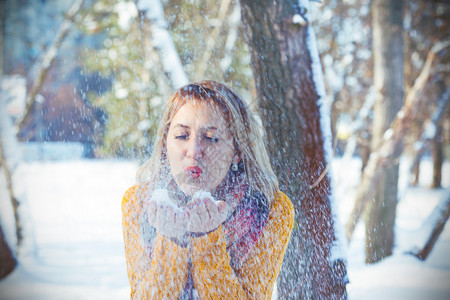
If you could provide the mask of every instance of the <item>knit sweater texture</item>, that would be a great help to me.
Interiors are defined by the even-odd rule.
[[[294,210],[292,204],[286,195],[281,192],[277,192],[272,202],[267,221],[255,245],[242,263],[231,267],[230,258],[222,225],[215,230],[205,235],[196,237],[190,237],[189,245],[185,247],[175,242],[158,232],[151,249],[148,249],[148,242],[145,238],[143,198],[137,196],[138,186],[134,186],[125,193],[122,204],[124,241],[128,276],[131,287],[131,299],[179,299],[183,293],[190,275],[199,299],[270,299],[272,294],[275,282],[280,271],[285,251],[288,244],[294,221]]]

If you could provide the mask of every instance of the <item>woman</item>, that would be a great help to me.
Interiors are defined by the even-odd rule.
[[[294,211],[290,200],[280,191],[256,122],[251,112],[238,95],[225,85],[212,81],[203,81],[180,88],[168,102],[162,118],[151,158],[138,171],[138,184],[127,191],[122,202],[124,238],[128,275],[131,286],[131,299],[270,299],[280,269],[293,225]]]

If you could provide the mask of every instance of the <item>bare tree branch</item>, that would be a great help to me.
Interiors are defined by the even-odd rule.
[[[411,123],[417,113],[417,110],[421,102],[424,101],[425,97],[418,97],[419,92],[422,90],[430,75],[432,70],[432,66],[437,52],[449,46],[450,46],[450,41],[446,41],[435,45],[429,52],[425,63],[420,74],[417,78],[413,86],[406,95],[405,103],[397,115],[389,129],[385,133],[384,140],[379,148],[371,154],[366,167],[363,172],[361,182],[358,190],[354,207],[345,226],[347,239],[350,241],[354,230],[365,208],[367,203],[372,197],[380,174],[397,159],[401,152],[402,138],[409,129]]]
[[[206,70],[208,64],[219,34],[224,23],[226,15],[228,11],[231,0],[223,0],[219,9],[218,17],[219,23],[217,26],[215,26],[208,38],[202,57],[198,66],[197,65],[197,70],[195,74],[195,79],[202,79]]]
[[[448,219],[450,215],[450,191],[446,190],[444,198],[436,207],[431,214],[427,219],[422,227],[425,227],[428,223],[432,225],[431,231],[429,236],[425,244],[421,249],[415,249],[406,253],[413,255],[422,261],[426,259],[431,252],[438,238],[442,232]]]

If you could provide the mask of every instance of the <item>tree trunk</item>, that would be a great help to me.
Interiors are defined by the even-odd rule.
[[[410,184],[412,186],[417,186],[419,182],[420,170],[420,165],[422,157],[422,153],[415,155],[413,161],[410,173],[411,173],[411,177]]]
[[[374,82],[377,97],[374,109],[374,119],[372,133],[372,149],[375,150],[379,148],[383,140],[385,132],[389,128],[397,113],[402,106],[404,96],[403,67],[402,14],[403,1],[373,0],[372,5],[374,68]],[[366,219],[366,263],[375,263],[392,254],[394,242],[394,228],[397,199],[398,164],[393,164],[382,173],[375,188],[375,199],[369,203]]]
[[[446,112],[450,104],[449,97],[450,99],[450,88],[447,88],[437,101],[438,106],[429,120],[424,127],[423,132],[416,144],[418,148],[412,160],[411,172],[411,185],[415,186],[419,183],[420,167],[420,161],[423,155],[428,148],[428,147],[431,142],[433,160],[433,164],[435,162],[434,158],[435,154],[433,149],[440,144],[441,150],[440,148],[441,161],[440,165],[434,167],[433,169],[438,171],[435,178],[433,170],[433,181],[431,187],[440,187],[442,172],[443,155],[442,144],[443,137],[442,136],[442,122]],[[433,185],[437,183],[437,186]]]
[[[299,299],[346,299],[346,268],[344,260],[335,247],[340,247],[340,242],[335,233],[336,217],[334,210],[330,174],[326,172],[332,156],[331,145],[330,114],[323,101],[325,95],[321,68],[312,28],[308,24],[307,7],[302,7],[292,1],[260,1],[242,0],[241,5],[242,19],[246,28],[246,39],[251,51],[253,71],[258,95],[258,106],[265,132],[265,138],[274,169],[280,182],[280,189],[288,194],[296,210],[295,224],[285,256],[282,270],[278,280],[278,294],[280,298]]]
[[[360,144],[360,155],[362,163],[361,164],[361,174],[363,174],[364,170],[366,167],[368,163],[370,155],[370,140],[363,140]]]
[[[0,225],[0,279],[4,278],[5,277],[13,271],[16,265],[16,261],[14,256],[11,250],[6,241],[1,224]]]
[[[338,137],[337,138],[338,130],[337,125],[339,114],[339,112],[337,108],[336,107],[337,102],[338,104],[338,99],[340,96],[339,92],[334,94],[334,99],[331,104],[331,117],[330,115],[331,123],[332,141],[337,141]],[[348,138],[346,142],[346,147],[348,147],[349,142]]]
[[[15,223],[17,248],[19,251],[23,240],[23,230],[20,212],[19,209],[21,202],[17,195],[13,180],[15,172],[21,160],[21,153],[19,149],[19,145],[14,132],[13,122],[7,112],[7,99],[15,97],[10,90],[13,86],[17,87],[21,86],[25,91],[25,80],[20,78],[20,76],[2,76],[0,79],[0,156],[0,162],[1,170],[4,174],[9,197],[13,211]]]
[[[5,238],[2,227],[0,221],[0,279],[4,278],[14,270],[16,263],[15,258]],[[2,0],[0,3],[0,78],[3,74],[3,35],[4,29],[3,31],[4,26],[3,21],[4,23],[4,4]],[[4,153],[1,150],[1,142],[0,145],[0,153]],[[6,166],[2,165],[0,167],[3,168]],[[0,101],[4,101],[1,98]],[[0,155],[1,158],[4,155]],[[1,134],[0,137],[1,140]]]
[[[450,88],[447,88],[442,94],[437,101],[438,106],[431,116],[430,120],[427,122],[423,128],[423,131],[418,141],[415,142],[415,149],[417,146],[417,150],[412,160],[412,164],[410,172],[412,175],[411,185],[417,185],[419,180],[419,176],[420,162],[421,158],[424,153],[428,148],[429,144],[440,141],[442,144],[442,130],[443,126],[442,123],[446,112],[450,104]],[[441,178],[439,177],[437,180],[440,187]],[[442,156],[441,160],[440,169],[442,166]],[[439,176],[441,177],[441,172],[439,172]],[[442,151],[441,147],[441,155],[443,155]]]
[[[441,186],[442,171],[443,157],[443,145],[442,141],[443,139],[442,135],[443,129],[441,125],[439,125],[436,129],[436,134],[432,141],[432,147],[433,169],[433,180],[431,186],[431,188],[440,188]]]

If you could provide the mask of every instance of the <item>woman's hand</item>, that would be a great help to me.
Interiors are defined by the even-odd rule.
[[[223,201],[215,201],[207,197],[203,199],[194,199],[187,203],[185,210],[187,214],[187,230],[193,232],[207,232],[211,231],[215,229],[225,221],[227,216],[227,204]]]
[[[170,205],[166,205],[163,203],[158,203],[154,201],[148,201],[144,204],[147,210],[147,216],[149,224],[163,234],[168,237],[172,237],[179,238],[183,236],[186,232],[186,226],[187,220],[185,211],[178,209]]]

